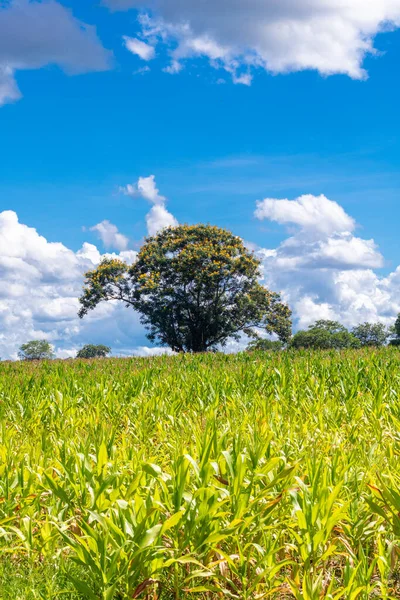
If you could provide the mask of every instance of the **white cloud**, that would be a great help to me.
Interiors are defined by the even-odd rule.
[[[2,282],[0,290],[0,358],[16,358],[19,346],[30,339],[47,339],[55,346],[57,356],[70,357],[86,343],[103,343],[112,347],[114,355],[123,354],[151,355],[165,351],[146,346],[144,329],[136,312],[116,302],[102,303],[82,321],[77,318],[84,273],[92,269],[106,256],[119,257],[129,263],[135,262],[137,252],[126,249],[117,254],[101,254],[96,246],[87,242],[76,252],[57,242],[49,242],[33,228],[19,222],[15,211],[2,211],[0,215],[0,275]],[[328,233],[324,230],[304,229],[299,230],[285,239],[276,249],[258,248],[251,244],[263,263],[263,279],[270,288],[281,292],[292,308],[297,323],[303,327],[320,318],[340,319],[347,327],[366,320],[391,324],[400,309],[400,267],[382,278],[373,270],[384,262],[373,241],[356,237],[350,232]],[[164,205],[153,202],[152,211],[159,211],[154,226],[158,227],[166,218]],[[228,348],[233,351],[242,348],[232,343]],[[311,226],[306,219],[306,228]]]
[[[161,230],[167,227],[174,227],[178,225],[178,222],[172,214],[162,205],[154,205],[146,216],[146,221],[148,233],[150,236],[154,236]]]
[[[177,226],[178,222],[175,218],[166,208],[166,197],[162,196],[157,187],[154,174],[147,177],[139,177],[138,181],[134,184],[128,184],[119,188],[121,193],[133,197],[141,197],[154,205],[146,216],[147,229],[150,236],[154,236],[161,230],[166,227],[173,226]]]
[[[87,260],[94,264],[98,264],[101,259],[101,255],[96,246],[92,244],[85,242],[80,250],[76,254],[79,259]]]
[[[309,69],[316,70],[323,75],[345,74],[355,79],[362,79],[367,76],[362,64],[366,55],[375,53],[374,40],[377,33],[400,27],[400,0],[308,0],[204,0],[200,2],[195,0],[102,0],[113,10],[122,10],[133,8],[152,11],[147,14],[140,13],[143,35],[174,47],[170,50],[171,62],[170,72],[178,72],[185,60],[205,56],[213,67],[226,69],[237,83],[249,84],[251,75],[243,75],[243,70],[262,68],[273,73],[283,73]]]
[[[178,73],[182,71],[183,67],[181,63],[180,62],[176,60],[172,60],[169,65],[168,65],[162,70],[165,72],[173,75]]]
[[[145,74],[150,72],[150,70],[151,70],[149,66],[145,66],[143,67],[138,69],[132,72],[134,73],[131,74],[136,75],[145,75]]]
[[[118,257],[122,260],[126,262],[128,264],[132,264],[136,261],[138,252],[131,250],[125,250],[127,251],[123,251],[119,252]]]
[[[335,202],[328,199],[323,195],[318,196],[308,195],[304,195],[294,200],[268,198],[257,202],[256,207],[255,215],[259,220],[266,219],[283,224],[295,224],[305,231],[313,231],[325,234],[348,232],[354,231],[355,225],[354,219],[347,215],[341,206]]]
[[[90,228],[91,231],[95,231],[98,235],[102,241],[106,248],[115,248],[118,250],[126,250],[129,240],[126,236],[120,233],[115,225],[111,223],[107,220],[103,220],[103,221]]]
[[[311,296],[305,296],[296,300],[294,307],[294,313],[298,316],[298,320],[297,324],[300,329],[306,328],[312,324],[319,320],[336,320],[340,318],[335,312],[331,305],[325,302],[317,303]]]
[[[318,259],[322,260],[319,266],[329,267],[346,268],[362,267],[369,268],[378,268],[383,267],[383,258],[378,250],[374,240],[366,240],[346,234],[341,236],[330,237],[326,240],[321,242],[316,252],[314,266],[318,266]],[[313,260],[312,257],[307,263],[312,264]]]
[[[14,211],[2,211],[0,215],[0,275],[2,282],[0,290],[0,357],[4,359],[9,357],[16,358],[19,346],[30,339],[47,339],[56,346],[57,356],[69,356],[64,351],[80,347],[85,343],[104,343],[111,346],[117,351],[121,347],[127,348],[142,345],[145,340],[144,331],[135,312],[112,302],[103,304],[81,321],[77,316],[79,305],[78,299],[82,292],[84,273],[97,265],[104,256],[118,256],[128,262],[133,262],[137,254],[133,251],[124,251],[117,255],[101,255],[96,246],[86,242],[77,253],[58,242],[50,243],[33,228],[20,223]]]
[[[156,356],[160,356],[165,354],[172,355],[173,353],[171,349],[163,347],[156,347],[140,346],[131,353],[135,356],[149,357]]]
[[[253,76],[249,73],[243,73],[239,75],[235,73],[232,73],[232,79],[233,83],[238,84],[249,86],[251,85],[253,78]]]
[[[303,196],[295,200],[268,199],[257,203],[255,214],[259,218],[297,226],[297,230],[274,249],[257,248],[256,252],[262,261],[264,281],[274,290],[281,291],[293,310],[298,326],[303,327],[321,318],[337,319],[350,326],[366,320],[371,321],[379,320],[389,324],[400,310],[400,267],[388,277],[379,277],[373,270],[384,266],[384,261],[374,241],[354,236],[355,222],[339,205],[323,196]]]
[[[304,195],[294,200],[270,198],[256,202],[255,217],[260,220],[266,219],[283,224],[289,224],[297,226],[297,231],[280,245],[278,249],[273,251],[272,257],[277,266],[288,271],[302,268],[313,269],[335,269],[339,268],[344,269],[361,267],[370,268],[378,268],[383,266],[383,259],[373,240],[366,240],[356,237],[352,233],[356,226],[354,219],[348,215],[340,205],[324,196]]]
[[[141,197],[147,200],[152,203],[162,205],[166,202],[166,198],[160,194],[158,189],[156,185],[155,176],[151,175],[147,177],[139,177],[138,181],[134,184],[129,184],[120,187],[120,192],[126,195],[133,197]]]
[[[19,100],[21,96],[21,94],[15,80],[13,71],[10,67],[0,64],[0,106],[9,103]]]
[[[149,61],[155,58],[155,48],[149,44],[146,43],[136,38],[132,38],[124,35],[123,39],[126,47],[128,51],[140,57],[142,60]]]
[[[31,2],[27,0],[12,0],[4,5],[0,5],[0,105],[17,100],[22,96],[14,79],[17,70],[38,69],[47,65],[57,65],[70,74],[82,73],[90,71],[101,71],[110,67],[109,54],[102,46],[93,27],[86,25],[75,19],[70,11],[54,0],[43,2]]]
[[[77,353],[79,349],[79,347],[75,347],[77,348],[61,349],[56,349],[55,354],[56,358],[63,359],[75,358]]]

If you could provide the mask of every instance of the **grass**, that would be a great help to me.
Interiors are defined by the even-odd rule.
[[[38,363],[0,363],[0,600],[64,598],[97,600],[213,598],[332,600],[400,597],[398,561],[400,530],[400,352],[396,349],[316,353],[274,353],[161,357],[150,359],[106,359],[95,361],[57,361]]]

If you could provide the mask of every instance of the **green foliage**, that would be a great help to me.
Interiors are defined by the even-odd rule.
[[[11,557],[5,553],[0,557],[0,600],[48,600],[53,598],[63,600],[82,600],[82,596],[78,594],[66,572],[57,562],[53,564],[49,561],[38,561],[34,563],[19,553],[17,557],[15,555]],[[86,572],[70,562],[68,568],[72,576],[83,580],[87,579]]]
[[[394,346],[400,346],[400,312],[393,327],[393,337],[390,341],[390,344]]]
[[[383,323],[372,323],[364,322],[366,323],[360,324],[352,329],[352,333],[360,342],[361,346],[367,346],[380,347],[386,344],[390,334],[388,330]]]
[[[77,354],[77,358],[82,358],[86,359],[106,357],[111,352],[111,348],[107,346],[103,345],[98,345],[88,344],[79,350]]]
[[[326,320],[322,319],[317,321],[308,329],[316,329],[325,331],[331,334],[335,334],[346,333],[347,329],[338,321]]]
[[[147,329],[149,339],[171,347],[175,352],[204,352],[226,344],[228,338],[238,339],[241,332],[251,333],[255,327],[262,328],[268,333],[276,333],[282,341],[287,341],[291,333],[290,309],[281,302],[279,295],[268,290],[259,284],[260,263],[239,238],[226,230],[211,226],[197,225],[167,228],[157,235],[148,239],[140,251],[136,262],[131,266],[114,259],[107,259],[95,270],[87,273],[84,293],[80,300],[82,307],[78,316],[82,317],[102,301],[117,299],[134,308],[141,314],[141,320]]]
[[[5,600],[47,600],[51,598],[73,600],[173,600],[230,598],[240,600],[267,598],[274,600],[359,600],[400,598],[398,551],[400,540],[400,482],[398,473],[400,354],[393,347],[374,350],[345,350],[341,353],[310,351],[236,355],[212,354],[134,359],[0,363],[0,597]]]
[[[399,313],[395,323],[394,325],[394,329],[397,336],[398,337],[400,338],[400,313]]]
[[[32,340],[22,345],[19,350],[19,359],[28,361],[35,360],[50,359],[54,358],[53,348],[49,342],[45,340]]]
[[[360,341],[342,325],[336,321],[320,320],[310,326],[308,330],[300,330],[294,335],[291,341],[291,347],[297,349],[301,348],[318,349],[333,349],[356,348],[360,347]]]
[[[282,350],[284,346],[282,342],[278,340],[273,340],[266,338],[258,338],[251,341],[248,345],[246,349],[248,351],[278,351]]]

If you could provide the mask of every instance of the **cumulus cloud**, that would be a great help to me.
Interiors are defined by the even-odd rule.
[[[48,0],[44,2],[34,2],[27,0],[13,0],[4,4],[0,4],[0,105],[18,100],[21,95],[14,77],[17,70],[36,69],[49,65],[57,65],[69,74],[83,73],[91,71],[101,71],[109,68],[110,63],[109,54],[102,46],[93,28],[75,19],[70,11],[54,0]]]
[[[133,197],[141,197],[145,199],[154,204],[164,205],[166,201],[166,198],[160,194],[156,184],[155,177],[154,175],[151,175],[147,177],[139,177],[137,182],[134,184],[129,184],[120,187],[120,191],[124,194]]]
[[[375,54],[374,39],[377,33],[400,27],[400,0],[322,0],[204,0],[200,2],[194,0],[103,0],[113,10],[139,9],[143,35],[174,47],[170,52],[170,72],[179,72],[185,60],[198,57],[206,57],[212,66],[222,68],[231,73],[234,81],[248,85],[252,79],[248,71],[261,68],[273,73],[282,73],[312,69],[324,75],[345,74],[355,79],[362,79],[367,76],[362,64],[367,54]]]
[[[107,302],[100,305],[82,321],[77,316],[85,271],[93,269],[106,256],[118,257],[133,264],[138,253],[125,249],[117,253],[102,254],[95,245],[86,242],[76,253],[60,242],[49,242],[33,228],[19,222],[16,212],[3,210],[0,214],[0,275],[2,282],[0,289],[0,358],[16,358],[19,346],[30,339],[47,339],[55,346],[57,356],[64,357],[74,356],[77,349],[86,343],[104,343],[112,347],[114,355],[140,354],[145,355],[157,354],[165,350],[150,348],[145,345],[145,333],[137,313],[116,302]],[[336,207],[329,222],[326,207],[335,203],[322,196],[307,204],[313,207],[313,218],[304,216],[304,202],[274,199],[273,211],[258,216],[262,218],[280,217],[276,221],[296,227],[277,248],[262,248],[248,244],[262,260],[263,280],[271,289],[280,291],[293,310],[296,324],[302,328],[320,318],[338,319],[348,326],[367,320],[391,324],[400,309],[400,266],[387,276],[381,277],[374,271],[383,265],[383,259],[374,241],[356,237],[354,233],[355,223],[343,209],[343,215]],[[144,194],[152,198],[152,209],[147,216],[149,231],[167,225],[169,218],[154,179],[140,185]],[[234,352],[242,347],[233,343],[228,348]],[[325,220],[325,227],[315,227],[320,218]],[[288,218],[284,220],[282,207],[287,209]],[[294,208],[287,206],[286,202],[294,202]],[[155,215],[154,225],[148,221]],[[139,190],[139,181],[132,189]]]
[[[149,61],[155,58],[155,48],[149,44],[140,40],[136,38],[132,38],[124,35],[123,39],[126,47],[128,51],[140,57],[142,60]]]
[[[308,232],[313,231],[324,234],[347,232],[353,231],[355,227],[355,222],[344,210],[340,205],[324,196],[303,195],[295,200],[268,198],[257,202],[256,207],[255,215],[259,220],[266,219],[277,222],[281,224],[294,224],[298,226],[303,230]]]
[[[273,289],[281,291],[293,310],[298,326],[303,327],[321,318],[338,319],[349,327],[365,320],[383,322],[389,324],[400,310],[400,268],[387,277],[380,277],[374,270],[384,266],[384,260],[374,240],[367,240],[353,235],[356,223],[341,206],[323,196],[318,197],[307,195],[294,200],[280,199],[267,199],[256,204],[255,216],[260,220],[266,219],[298,228],[275,249],[257,248],[256,252],[262,261],[264,281]]]
[[[154,205],[146,216],[146,221],[148,233],[151,237],[155,235],[164,228],[177,226],[178,222],[172,214],[166,209],[164,205]]]
[[[98,235],[102,241],[106,248],[114,248],[118,250],[126,250],[129,242],[129,238],[119,232],[117,226],[111,223],[107,220],[103,220],[103,221],[90,228],[91,231],[95,231]]]
[[[161,195],[157,187],[154,174],[147,177],[139,177],[138,181],[134,184],[130,184],[120,187],[120,192],[131,197],[141,197],[154,205],[146,216],[147,231],[150,236],[154,236],[161,230],[167,227],[173,226],[177,226],[178,222],[175,218],[166,208],[166,197]]]
[[[143,328],[136,313],[112,302],[103,304],[83,320],[78,319],[77,314],[79,307],[78,299],[82,291],[84,273],[93,268],[106,256],[118,256],[128,262],[133,262],[137,254],[133,251],[124,251],[117,255],[102,255],[94,245],[86,243],[76,253],[59,242],[49,242],[33,228],[20,223],[14,211],[2,211],[0,215],[0,275],[2,282],[0,290],[0,358],[16,358],[19,346],[30,339],[46,339],[55,345],[58,356],[69,356],[68,351],[80,347],[85,343],[105,343],[117,350],[121,347],[127,348],[142,345],[145,339]]]

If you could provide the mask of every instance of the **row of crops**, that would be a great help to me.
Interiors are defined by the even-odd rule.
[[[396,348],[373,351],[214,355],[0,364],[0,599],[17,600],[61,598],[99,600],[213,598],[317,600],[321,598],[355,600],[400,598],[399,542],[400,538],[400,353]]]

